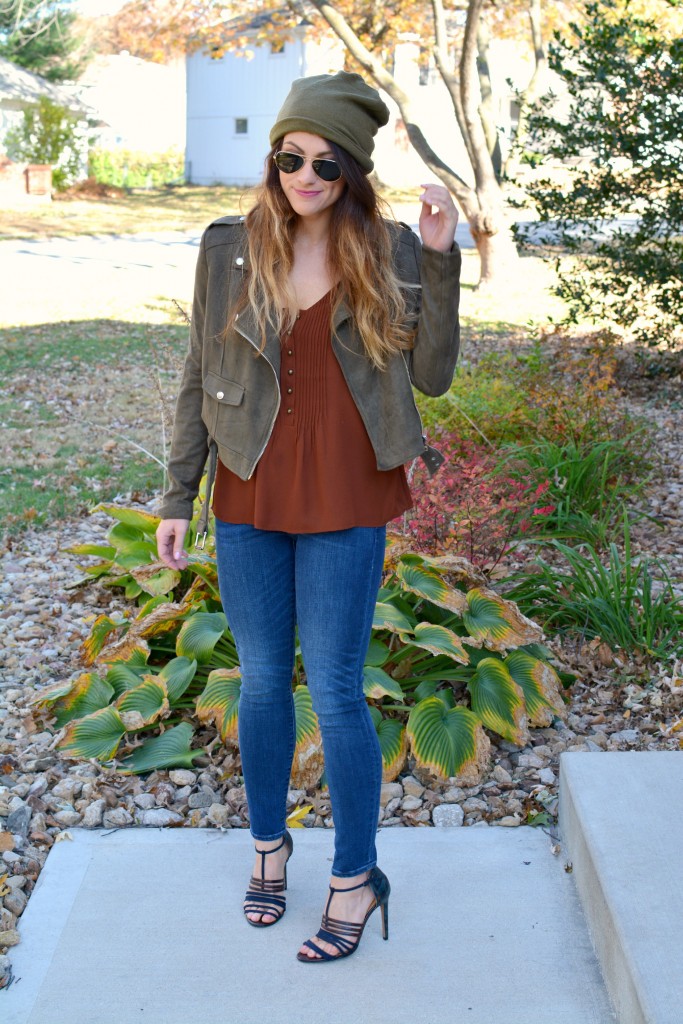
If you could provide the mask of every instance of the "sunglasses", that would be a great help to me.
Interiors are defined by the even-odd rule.
[[[311,164],[316,175],[326,182],[333,182],[339,180],[343,174],[339,165],[335,160],[327,159],[311,159]],[[308,159],[298,154],[285,151],[280,151],[273,156],[274,162],[279,170],[286,174],[294,173],[302,168]]]

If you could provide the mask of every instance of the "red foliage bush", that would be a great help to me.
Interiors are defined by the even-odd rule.
[[[539,501],[549,486],[548,481],[538,485],[534,479],[522,480],[514,479],[500,472],[497,452],[470,440],[463,441],[458,435],[443,433],[435,440],[447,461],[431,480],[419,462],[410,480],[415,505],[393,524],[399,531],[410,537],[415,550],[431,554],[450,552],[463,556],[485,571],[491,572],[511,550],[516,537],[530,529],[532,518],[550,514],[554,509],[554,505],[540,505]]]

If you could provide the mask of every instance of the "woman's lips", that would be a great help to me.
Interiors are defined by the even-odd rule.
[[[321,194],[321,190],[311,191],[306,191],[298,189],[294,189],[295,193],[300,196],[304,198],[308,198],[315,197]]]

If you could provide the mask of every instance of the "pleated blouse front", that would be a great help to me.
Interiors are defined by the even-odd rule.
[[[260,529],[299,533],[331,531],[357,526],[381,526],[413,505],[403,466],[387,471],[378,471],[374,451],[363,422],[331,346],[329,292],[314,305],[300,312],[292,331],[281,338],[281,404],[269,441],[252,477],[245,482],[219,461],[212,505],[216,517],[226,522],[251,524]]]

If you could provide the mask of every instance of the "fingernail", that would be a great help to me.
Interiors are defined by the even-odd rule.
[[[177,561],[180,557],[180,552],[175,552],[174,555],[174,557]]]

